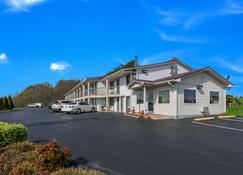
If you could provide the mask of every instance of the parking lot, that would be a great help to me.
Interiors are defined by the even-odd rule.
[[[221,129],[232,131],[234,131],[243,132],[243,117],[235,117],[231,118],[222,118],[211,120],[207,120],[206,122],[198,121],[192,121],[193,124],[195,124],[207,127],[211,127]]]
[[[30,109],[26,108],[18,111],[0,114],[0,120],[11,122],[23,123],[28,127],[29,133],[29,139],[33,141],[56,139],[71,149],[73,153],[73,158],[77,161],[88,160],[87,165],[100,168],[112,174],[144,175],[153,174],[181,174],[185,175],[192,174],[202,175],[207,174],[220,175],[237,174],[241,174],[243,170],[243,118],[219,119],[204,121],[194,121],[191,119],[157,121],[147,120],[125,117],[121,114],[117,113],[85,113],[77,115],[69,115],[61,113],[50,113],[46,108],[38,109]]]

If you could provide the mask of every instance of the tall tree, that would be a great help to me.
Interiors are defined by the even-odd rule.
[[[9,109],[14,109],[14,104],[11,96],[8,96]]]
[[[3,102],[3,98],[1,96],[0,98],[0,110],[4,110]]]
[[[8,98],[5,96],[3,100],[3,105],[4,103],[3,107],[4,105],[4,110],[8,110],[9,109],[9,105]]]

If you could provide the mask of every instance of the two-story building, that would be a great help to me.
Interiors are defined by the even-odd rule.
[[[64,95],[66,100],[82,101],[86,101],[91,104],[96,106],[98,111],[131,112],[137,112],[144,111],[144,113],[159,114],[168,116],[172,118],[180,118],[196,116],[211,115],[217,115],[226,111],[226,90],[233,87],[233,84],[209,67],[198,69],[194,69],[180,60],[174,58],[163,63],[138,66],[121,70],[107,76],[88,78],[84,80]]]

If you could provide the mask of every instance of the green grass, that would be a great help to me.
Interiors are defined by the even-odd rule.
[[[227,113],[226,111],[225,115],[234,115],[243,116],[243,99],[241,98],[240,100],[242,104],[240,105],[236,104],[232,104],[232,105],[228,110],[227,108]]]
[[[14,111],[22,109],[23,108],[17,107],[19,108],[15,108],[11,110],[0,110],[0,113],[2,113]]]

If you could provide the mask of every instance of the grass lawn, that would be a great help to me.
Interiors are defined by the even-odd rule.
[[[15,108],[11,110],[0,110],[0,113],[2,113],[14,111],[22,109],[23,108]]]
[[[234,115],[243,116],[243,99],[241,98],[240,100],[242,104],[241,105],[235,104],[233,104],[228,110],[227,108],[227,112],[224,114],[229,115]]]

